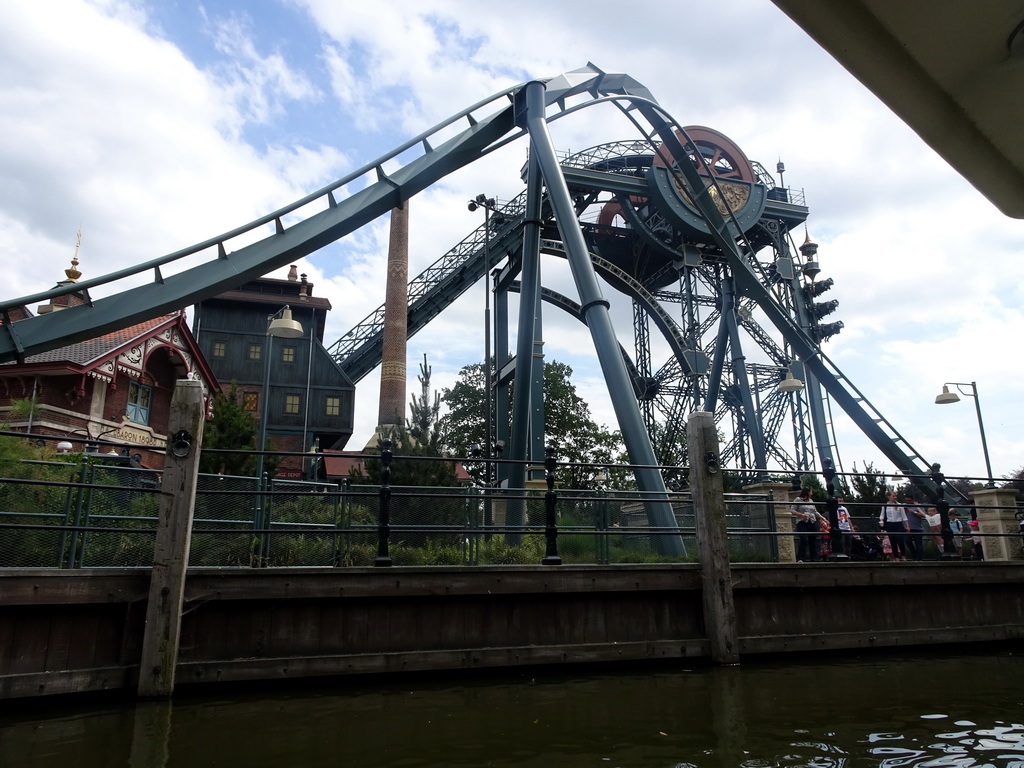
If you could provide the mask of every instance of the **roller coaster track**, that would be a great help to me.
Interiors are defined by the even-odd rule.
[[[0,303],[0,364],[95,337],[173,311],[229,290],[322,248],[383,215],[447,175],[526,135],[525,95],[531,83],[524,83],[482,100],[333,183],[248,224],[182,250],[107,275]],[[723,196],[715,181],[706,186],[694,164],[685,162],[658,169],[673,174],[709,226],[711,238],[734,275],[738,300],[755,301],[832,398],[899,470],[916,479],[926,475],[928,464],[820,350],[818,343],[786,313],[766,287],[767,277],[734,217],[720,213],[711,198],[712,190]],[[550,122],[591,104],[612,102],[645,138],[622,145],[637,157],[667,150],[668,158],[688,156],[677,135],[691,143],[682,126],[661,109],[646,88],[625,74],[606,74],[592,65],[543,81],[544,122]],[[413,334],[483,274],[482,238],[490,238],[495,254],[516,249],[522,203],[517,197],[505,221],[491,232],[476,232],[411,289],[417,304],[409,329]],[[331,349],[356,380],[380,361],[375,341],[376,312]],[[604,157],[580,158],[574,184],[589,173],[618,178],[616,194],[628,204],[640,160],[618,159],[623,149],[610,148]],[[73,292],[83,292],[87,303],[12,323],[12,311]],[[121,283],[133,286],[96,299],[90,297],[91,288],[111,288]],[[599,265],[612,282],[620,277]],[[676,358],[687,367],[685,354]]]
[[[499,208],[501,215],[489,218],[490,232],[486,230],[486,224],[481,225],[409,283],[407,333],[410,337],[420,330],[453,301],[481,278],[486,268],[484,254],[489,252],[492,263],[498,263],[503,254],[517,251],[521,244],[521,227],[525,197],[525,193]],[[383,341],[384,309],[381,305],[328,348],[328,352],[353,382],[359,381],[380,363]]]
[[[248,224],[182,250],[104,276],[0,303],[0,362],[22,360],[27,356],[95,337],[172,311],[224,292],[318,250],[384,214],[452,172],[525,135],[524,83],[500,92],[464,110],[334,183]],[[557,119],[558,113],[573,109],[569,100],[599,100],[611,95],[626,95],[654,101],[649,91],[626,74],[606,74],[590,65],[545,81],[545,104],[557,110],[548,120]],[[73,292],[112,286],[122,281],[137,282],[151,272],[151,281],[84,304],[11,323],[12,311]],[[388,168],[418,149],[420,155],[389,172]],[[180,261],[206,259],[171,275]],[[451,138],[443,139],[462,122],[467,126]]]

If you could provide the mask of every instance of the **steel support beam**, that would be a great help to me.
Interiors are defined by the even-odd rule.
[[[635,470],[638,487],[649,495],[646,504],[648,518],[653,526],[664,528],[677,528],[677,523],[662,475],[656,467],[657,461],[621,355],[608,310],[609,306],[602,294],[579,223],[548,132],[544,112],[544,85],[538,81],[526,85],[527,125],[531,148],[531,158],[535,158],[543,176],[548,196],[580,299],[587,325],[590,331],[628,453]],[[680,555],[686,553],[681,536],[658,536],[659,549],[663,554]]]

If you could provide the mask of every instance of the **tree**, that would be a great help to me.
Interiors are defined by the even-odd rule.
[[[413,396],[410,403],[410,411],[411,417],[407,422],[407,429],[410,436],[418,442],[431,445],[439,451],[440,439],[436,426],[439,420],[441,398],[440,393],[435,393],[432,404],[430,381],[431,369],[427,364],[427,357],[424,353],[424,360],[420,367],[421,373],[418,377],[421,384],[421,396]]]
[[[847,501],[853,501],[859,505],[858,509],[853,512],[854,516],[860,516],[864,517],[877,515],[887,500],[889,492],[894,488],[886,482],[886,475],[875,468],[871,462],[866,462],[862,473],[858,473],[856,463],[853,464],[854,473],[848,476],[849,483],[852,490],[854,498]]]
[[[459,485],[453,461],[429,460],[445,458],[441,449],[439,433],[436,428],[440,409],[440,395],[436,395],[431,405],[430,370],[425,354],[419,378],[422,389],[419,397],[413,396],[410,403],[411,418],[407,421],[405,427],[388,427],[379,439],[376,448],[378,454],[383,450],[382,441],[385,437],[392,441],[393,460],[390,484],[399,486],[448,487]],[[352,483],[380,484],[381,464],[379,460],[366,460],[361,467],[353,466],[348,473]]]
[[[1015,490],[1019,499],[1024,493],[1024,465],[1004,478],[1007,482],[1004,483],[1004,488],[1011,488]]]
[[[814,501],[823,502],[828,498],[828,493],[820,478],[817,474],[804,474],[800,480],[800,484],[802,488],[810,488],[812,492],[811,496]]]
[[[245,409],[240,399],[236,382],[232,381],[229,391],[214,392],[212,405],[213,415],[204,428],[203,449],[223,449],[233,453],[215,453],[204,451],[200,458],[199,471],[203,473],[243,476],[254,475],[256,468],[256,457],[251,454],[258,438],[256,421],[252,413]],[[273,477],[280,459],[268,454],[264,459],[264,472]]]
[[[470,364],[460,370],[458,379],[453,387],[442,389],[441,402],[447,407],[447,412],[439,420],[436,427],[440,442],[452,454],[460,456],[469,456],[471,445],[485,445],[485,430],[483,414],[485,381],[483,364]]]
[[[450,487],[459,485],[454,462],[442,460],[443,456],[439,450],[428,442],[421,442],[413,438],[406,427],[390,427],[378,443],[375,452],[379,454],[382,450],[382,441],[385,436],[392,441],[392,455],[390,486]],[[366,483],[379,485],[381,480],[381,463],[379,459],[368,459],[363,462],[362,469],[353,465],[348,475],[353,483]]]
[[[553,361],[544,363],[544,388],[545,444],[554,447],[560,461],[576,464],[559,470],[560,479],[566,487],[588,488],[597,486],[595,478],[602,473],[608,475],[612,485],[624,479],[593,465],[619,462],[624,458],[620,434],[592,421],[588,404],[580,397],[571,381],[572,368],[563,363]],[[485,377],[482,363],[463,367],[454,386],[443,390],[441,400],[448,409],[437,425],[441,443],[454,455],[469,456],[472,445],[484,445],[486,441],[483,415]],[[483,466],[466,468],[478,481],[482,480]]]
[[[7,477],[21,477],[21,474],[14,474],[16,465],[24,461],[47,458],[53,453],[45,447],[41,449],[25,438],[11,435],[0,435],[0,474]],[[27,419],[36,412],[37,404],[35,400],[30,398],[11,400],[7,413],[0,420],[0,431],[8,430],[12,421]]]
[[[383,451],[383,438],[391,439],[393,457],[389,485],[393,486],[418,488],[414,495],[397,494],[392,496],[390,514],[391,525],[428,527],[463,525],[467,515],[466,498],[456,489],[460,486],[454,462],[443,460],[436,447],[412,438],[405,427],[389,428],[377,444],[377,453]],[[354,485],[367,484],[380,486],[382,465],[381,459],[365,459],[362,468],[352,467],[349,473],[350,483]],[[392,542],[423,547],[431,537],[427,530],[393,533]],[[449,540],[453,534],[439,534],[439,540]]]

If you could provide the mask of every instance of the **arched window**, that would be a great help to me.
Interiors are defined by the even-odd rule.
[[[129,420],[138,424],[148,425],[149,421],[152,398],[152,388],[134,380],[129,383],[128,394],[128,401],[126,407],[126,414]]]

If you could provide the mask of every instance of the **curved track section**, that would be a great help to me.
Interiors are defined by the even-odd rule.
[[[177,309],[229,289],[326,246],[385,213],[443,177],[524,134],[522,93],[527,84],[522,84],[481,101],[333,184],[244,226],[172,254],[103,277],[0,303],[0,362],[11,361],[71,343],[82,341]],[[653,101],[649,91],[626,74],[606,74],[590,65],[546,81],[546,104],[565,111],[568,99],[600,100],[610,95],[631,95]],[[110,285],[151,272],[151,282],[75,307],[10,323],[10,311],[71,292]],[[390,174],[385,165],[418,146],[422,154]],[[197,256],[207,261],[174,274],[164,275],[177,261]],[[430,140],[462,121],[468,125],[460,133],[434,147]],[[261,239],[231,251],[232,242],[252,239],[271,227],[274,231]],[[496,106],[498,110],[480,119],[475,115]],[[349,186],[366,185],[347,195]]]

